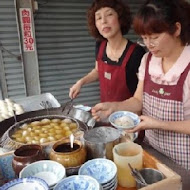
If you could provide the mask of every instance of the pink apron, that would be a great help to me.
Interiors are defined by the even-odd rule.
[[[100,85],[100,90],[101,102],[111,101],[122,101],[132,96],[127,86],[126,85],[126,66],[130,57],[130,56],[134,50],[136,44],[132,44],[126,54],[121,66],[116,66],[107,64],[107,63],[102,60],[103,54],[107,41],[103,41],[100,46],[98,57],[97,62],[98,60],[98,69]]]
[[[146,67],[144,84],[143,103],[143,115],[147,115],[160,120],[167,121],[180,121],[184,120],[183,99],[183,85],[188,73],[190,69],[190,63],[181,75],[176,85],[163,85],[154,83],[151,79],[151,77],[148,72],[149,62],[151,58],[151,53],[148,56]],[[160,152],[167,156],[175,162],[187,169],[190,169],[190,135],[183,134],[170,131],[155,129],[157,130],[145,130],[145,140],[153,147]]]

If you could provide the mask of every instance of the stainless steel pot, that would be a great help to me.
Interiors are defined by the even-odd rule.
[[[122,137],[121,132],[116,129],[115,129],[111,127],[103,126],[101,127],[97,127],[85,132],[84,135],[84,142],[87,149],[87,155],[88,159],[99,158],[106,158],[112,160],[113,160],[113,155],[112,150],[114,146],[120,142]]]
[[[74,108],[74,107],[70,110],[69,115],[69,116],[78,120],[87,124],[89,128],[93,128],[95,125],[95,121],[92,116],[91,113],[91,112],[80,109]]]
[[[85,123],[87,123],[90,118],[92,117],[90,112],[85,111],[80,109],[72,108],[69,114],[71,116],[74,118],[79,120]]]

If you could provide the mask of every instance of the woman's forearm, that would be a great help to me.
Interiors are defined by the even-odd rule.
[[[95,67],[92,71],[85,76],[79,80],[78,81],[77,83],[81,83],[79,84],[84,85],[98,80],[99,76],[98,77],[98,72]]]
[[[120,102],[116,104],[116,110],[114,111],[119,111],[121,110],[126,111],[130,111],[136,113],[140,113],[142,109],[142,102],[136,98],[134,97],[132,97],[124,101]]]
[[[182,133],[190,135],[190,120],[185,120],[187,121],[160,121],[160,125],[159,128],[165,130],[173,131],[175,132]]]

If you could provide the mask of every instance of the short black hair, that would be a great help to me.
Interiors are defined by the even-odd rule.
[[[134,29],[137,34],[142,35],[156,33],[168,32],[171,35],[175,33],[176,29],[176,24],[178,21],[181,25],[181,32],[180,36],[182,44],[185,45],[190,43],[190,4],[184,0],[147,0],[143,6],[139,10],[134,18],[133,25]]]

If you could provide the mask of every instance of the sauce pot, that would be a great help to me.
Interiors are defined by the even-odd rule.
[[[58,162],[63,165],[66,169],[70,167],[74,167],[82,165],[86,160],[86,150],[81,141],[77,140],[74,141],[74,145],[72,149],[70,145],[70,140],[68,139],[64,139],[55,143],[52,147],[52,149],[49,156],[51,161],[52,160],[53,160]]]
[[[30,145],[24,145],[14,151],[13,157],[12,164],[13,169],[16,175],[19,176],[20,171],[26,166],[36,161],[42,160],[45,159],[45,156],[42,150],[42,146],[36,144],[32,144]]]

